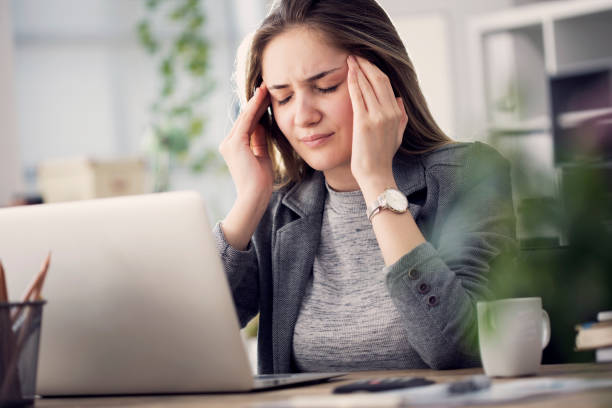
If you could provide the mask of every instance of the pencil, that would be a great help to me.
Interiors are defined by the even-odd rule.
[[[40,278],[37,283],[32,293],[33,300],[42,300],[42,290],[49,267],[50,266],[51,252],[49,252],[43,264],[40,274]]]
[[[21,301],[23,303],[30,301],[33,294],[35,298],[34,300],[40,300],[42,290],[42,286],[48,270],[50,264],[51,252],[49,252],[44,262],[43,263],[39,272],[34,278],[25,291]],[[23,309],[23,306],[18,307],[12,315],[12,321],[14,324],[17,320]]]
[[[31,297],[35,290],[40,287],[38,291],[40,293],[42,290],[42,282],[43,284],[48,269],[50,264],[51,252],[49,252],[38,274],[34,278],[30,284],[25,291],[22,297],[22,302],[27,302]]]

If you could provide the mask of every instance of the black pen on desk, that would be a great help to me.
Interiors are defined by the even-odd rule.
[[[463,394],[480,391],[491,387],[491,382],[490,378],[485,375],[476,375],[464,380],[455,381],[449,384],[447,390],[449,394]]]

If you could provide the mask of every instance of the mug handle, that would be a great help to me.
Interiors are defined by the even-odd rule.
[[[543,319],[542,322],[543,326],[542,339],[542,349],[544,349],[548,344],[550,340],[551,334],[551,329],[549,317],[546,311],[542,309],[542,315]]]

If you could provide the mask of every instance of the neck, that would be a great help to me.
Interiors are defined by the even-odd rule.
[[[327,183],[330,187],[336,191],[342,192],[353,191],[359,190],[360,188],[350,169],[350,164],[342,166],[329,170],[323,172]]]

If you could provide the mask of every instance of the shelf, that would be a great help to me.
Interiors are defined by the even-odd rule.
[[[539,3],[506,9],[475,18],[472,22],[472,28],[482,33],[487,33],[511,30],[525,27],[531,25],[543,25],[545,22],[596,13],[603,11],[612,9],[612,0],[572,0],[570,1],[558,1],[546,3]]]
[[[593,59],[585,61],[576,61],[570,64],[567,64],[559,68],[555,74],[550,75],[551,78],[560,79],[567,77],[581,75],[585,75],[605,70],[612,70],[612,50],[610,56],[597,59]]]
[[[567,17],[553,21],[555,42],[554,43],[555,64],[558,72],[566,67],[587,62],[593,62],[608,59],[612,56],[612,52],[609,39],[612,38],[612,1],[608,10],[602,10],[589,14]]]
[[[560,114],[557,119],[558,126],[564,129],[572,128],[576,127],[580,125],[586,121],[597,119],[599,117],[611,117],[606,120],[612,120],[612,106],[607,108],[593,109],[580,111],[568,112]]]
[[[489,124],[488,129],[491,132],[506,134],[524,134],[543,133],[547,133],[551,131],[551,124],[550,119],[546,116],[539,116],[527,120],[508,122],[498,122]]]
[[[511,162],[513,197],[515,204],[531,198],[539,200],[559,199],[561,194],[559,183],[561,173],[584,157],[595,160],[600,158],[589,154],[592,146],[603,146],[610,151],[609,132],[612,127],[612,20],[612,0],[561,0],[516,7],[476,17],[469,26],[472,38],[475,90],[474,107],[486,121],[491,143]],[[518,216],[517,234],[522,246],[532,248],[553,247],[568,244],[567,230],[541,219],[530,217],[527,211]],[[595,124],[586,130],[578,125]]]

